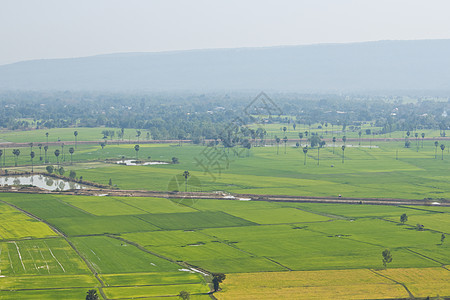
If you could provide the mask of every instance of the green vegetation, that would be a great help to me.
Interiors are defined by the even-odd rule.
[[[450,264],[450,244],[439,242],[443,234],[448,233],[449,209],[436,207],[420,207],[301,203],[200,199],[181,205],[177,200],[143,197],[109,197],[18,194],[2,194],[4,214],[24,215],[6,203],[10,203],[43,219],[60,232],[68,235],[67,240],[55,233],[42,230],[35,233],[18,233],[1,243],[1,270],[7,279],[3,281],[4,289],[39,288],[38,296],[48,291],[51,282],[57,281],[54,285],[79,295],[78,290],[99,289],[99,294],[112,298],[177,296],[184,290],[195,299],[216,288],[212,277],[191,272],[190,267],[199,268],[214,273],[230,274],[254,272],[330,270],[371,269],[377,272],[384,267],[379,254],[390,248],[391,262],[388,255],[385,260],[389,270],[403,268],[429,268]],[[11,222],[21,223],[31,222],[29,216],[20,218],[12,218]],[[21,292],[12,292],[4,297],[11,298],[18,295],[27,298],[29,294],[16,294]],[[223,280],[221,293],[227,294],[227,279]],[[417,293],[422,295],[423,286],[414,284]],[[40,280],[33,280],[33,276],[56,276]],[[415,230],[415,223],[424,224],[424,230]],[[402,223],[398,217],[405,213],[409,219]],[[100,281],[95,278],[92,272],[98,273]],[[37,224],[47,225],[32,219]],[[206,284],[206,280],[211,283],[210,288]],[[41,238],[54,235],[54,238]]]
[[[36,171],[65,175],[75,180],[83,179],[121,189],[172,191],[213,191],[225,199],[171,199],[144,197],[80,196],[75,195],[2,193],[0,201],[0,268],[2,277],[0,298],[11,299],[51,298],[83,299],[88,291],[96,291],[99,298],[125,299],[131,298],[208,299],[207,292],[216,291],[219,298],[244,297],[236,278],[247,282],[249,290],[263,299],[264,293],[257,291],[254,283],[263,278],[271,278],[268,287],[274,298],[290,298],[283,292],[276,292],[277,285],[286,290],[288,280],[302,281],[284,276],[291,272],[313,272],[321,284],[306,282],[312,289],[297,292],[328,295],[328,284],[344,295],[360,295],[362,282],[336,284],[340,273],[350,277],[360,275],[367,279],[367,288],[382,299],[391,293],[397,297],[409,297],[404,288],[388,278],[400,278],[416,297],[426,297],[433,288],[450,296],[444,280],[430,279],[431,288],[416,278],[405,278],[404,269],[414,270],[413,274],[440,274],[438,267],[450,265],[450,244],[444,241],[450,231],[449,207],[439,207],[450,199],[449,150],[445,140],[424,139],[445,135],[445,129],[437,130],[435,124],[423,124],[423,130],[401,127],[399,122],[384,123],[379,119],[373,124],[362,122],[350,124],[321,122],[311,117],[309,124],[294,123],[291,115],[273,117],[262,129],[258,124],[238,128],[239,139],[232,135],[225,136],[216,131],[229,116],[214,120],[210,132],[186,134],[197,121],[209,119],[203,114],[185,128],[185,134],[172,126],[163,132],[161,124],[171,123],[166,119],[159,124],[140,124],[139,129],[109,127],[48,129],[19,132],[4,132],[1,136],[4,140],[28,143],[28,146],[9,148],[0,152],[0,165],[11,171]],[[283,195],[362,198],[358,205],[251,201],[250,196],[226,197],[227,192],[264,195]],[[431,206],[366,206],[364,198],[388,198],[425,199]],[[164,136],[175,136],[177,140],[163,144],[148,144],[136,142]],[[125,160],[153,163],[146,165],[125,165]],[[183,144],[182,140],[198,138],[198,144]],[[335,277],[320,281],[326,271]],[[385,141],[379,139],[381,135],[398,139]],[[128,139],[130,144],[118,144],[117,140]],[[213,155],[222,157],[221,161],[210,161]],[[185,116],[180,116],[179,124],[185,124]],[[111,121],[107,126],[118,126]]]
[[[274,147],[253,147],[249,156],[238,157],[229,152],[229,168],[223,163],[219,174],[218,166],[210,165],[208,173],[195,161],[202,159],[202,152],[205,148],[201,146],[172,147],[168,145],[141,145],[139,154],[148,153],[141,156],[151,156],[153,160],[169,161],[173,155],[179,158],[180,164],[140,166],[125,166],[114,164],[98,165],[94,168],[72,166],[85,179],[98,182],[107,185],[110,178],[120,189],[129,189],[168,190],[168,184],[173,177],[182,174],[186,169],[201,182],[201,187],[194,187],[205,191],[226,191],[236,193],[277,194],[311,196],[329,196],[336,197],[340,194],[345,197],[380,197],[384,198],[437,199],[450,197],[450,179],[447,171],[449,162],[434,159],[434,147],[431,142],[418,152],[413,150],[398,147],[396,142],[379,143],[379,148],[369,148],[347,147],[345,151],[345,164],[341,163],[341,152],[326,147],[321,150],[321,164],[303,164],[302,150],[290,147],[285,155],[277,156]],[[120,156],[132,157],[132,145],[107,146],[109,156],[120,160]],[[307,153],[308,160],[316,160],[316,153]],[[185,187],[179,183],[179,190],[184,191]],[[395,159],[397,150],[399,158]]]

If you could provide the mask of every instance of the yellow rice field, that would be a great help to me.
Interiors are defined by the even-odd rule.
[[[450,271],[443,268],[429,268],[417,269],[398,269],[378,270],[374,271],[365,269],[353,270],[294,271],[290,272],[270,272],[229,274],[222,285],[223,290],[216,295],[221,300],[236,299],[373,299],[406,298],[410,296],[401,283],[405,284],[413,295],[417,297],[436,296],[450,296]]]

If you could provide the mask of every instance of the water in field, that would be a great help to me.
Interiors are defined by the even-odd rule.
[[[65,181],[65,180],[49,177],[42,175],[31,175],[27,176],[24,175],[20,176],[0,176],[0,185],[3,186],[7,185],[8,186],[14,185],[16,186],[25,185],[29,185],[52,191],[58,190],[81,189],[85,187],[77,183]]]
[[[160,162],[156,161],[152,162],[139,162],[135,160],[122,160],[115,163],[129,166],[144,165],[154,165],[169,164],[166,162]]]

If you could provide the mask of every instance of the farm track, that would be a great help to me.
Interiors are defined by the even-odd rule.
[[[450,202],[448,199],[422,200],[391,198],[362,198],[340,197],[313,197],[299,196],[277,195],[249,194],[233,194],[213,192],[169,192],[157,191],[135,190],[124,190],[100,188],[94,188],[64,191],[50,191],[44,190],[34,187],[28,187],[16,188],[8,186],[0,187],[0,192],[9,192],[33,194],[33,193],[44,194],[99,196],[134,197],[153,197],[173,199],[205,199],[228,200],[250,199],[252,201],[282,202],[317,203],[352,204],[387,205],[392,205],[397,206],[401,205],[434,206],[450,207]]]
[[[404,283],[397,281],[393,279],[388,276],[381,274],[372,269],[369,269],[369,271],[370,271],[377,275],[387,279],[403,287],[409,295],[410,296],[409,299],[415,299],[414,295],[411,292]]]
[[[138,140],[119,140],[121,141],[113,140],[107,140],[107,143],[112,145],[133,144],[167,144],[174,143],[178,144],[183,143],[188,144],[192,143],[192,140]],[[104,142],[103,138],[95,141],[77,141],[77,143],[74,141],[45,142],[37,142],[33,143],[36,145],[40,143],[43,145],[55,146],[59,146],[63,143],[65,145],[85,144],[86,145],[97,145],[101,142]],[[404,138],[381,138],[362,138],[361,141],[364,142],[370,141],[375,142],[387,142],[391,141],[402,142],[406,139]],[[0,142],[0,148],[12,148],[29,147],[29,143],[4,142]],[[450,137],[426,137],[422,140],[427,141],[441,141],[450,140]],[[361,140],[358,138],[347,138],[345,142],[358,142]],[[300,139],[288,139],[288,142],[298,142]],[[332,138],[325,137],[327,138],[322,139],[327,142],[332,142]],[[266,140],[266,145],[270,145],[273,144],[273,141]],[[205,139],[205,143],[216,140],[210,139]],[[415,140],[415,137],[410,137],[409,140]],[[341,136],[336,138],[340,139],[339,140],[341,143]],[[418,141],[422,141],[421,137]]]

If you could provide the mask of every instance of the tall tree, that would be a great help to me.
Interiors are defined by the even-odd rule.
[[[275,137],[275,140],[277,144],[277,156],[279,153],[279,144],[281,140],[279,137]]]
[[[2,157],[3,153],[3,150],[0,150],[0,162]],[[1,167],[1,162],[0,164],[0,169]]]
[[[15,158],[15,165],[17,168],[17,164],[18,158],[20,154],[20,149],[13,149],[13,152],[12,152]]]
[[[100,143],[99,146],[100,144],[102,151],[102,155],[104,159],[104,149],[106,145],[106,144],[105,140],[104,142],[100,142]]]
[[[185,192],[187,192],[187,181],[190,176],[190,175],[189,171],[185,171],[183,172],[183,176],[185,179]]]
[[[140,130],[136,130],[136,136],[139,144],[139,141],[141,135],[141,131]]]
[[[321,164],[320,163],[320,150],[321,146],[319,145],[317,148],[318,153],[317,156],[317,165]]]
[[[434,146],[435,144],[435,159],[437,159],[437,148],[439,145],[438,141],[435,141]]]
[[[298,135],[300,140],[300,148],[302,146],[301,143],[303,137],[303,133],[301,131]]]
[[[387,268],[387,264],[391,262],[392,262],[392,255],[389,249],[385,249],[382,253],[382,261],[385,269]]]
[[[444,233],[441,234],[441,238],[440,241],[441,239],[441,244],[443,244],[446,237]]]
[[[213,282],[214,292],[217,292],[219,289],[219,284],[223,282],[226,278],[226,275],[222,273],[212,273],[213,277],[212,282]]]
[[[61,150],[57,149],[54,151],[54,155],[55,155],[57,159],[57,164],[59,168],[59,159],[60,151]]]
[[[422,141],[422,147],[423,149],[423,145],[425,134],[425,133],[421,133]]]
[[[45,133],[46,137],[46,143],[48,147],[48,141],[49,133],[47,132]]]
[[[415,133],[416,143],[416,150],[418,153],[419,148],[419,144],[418,139],[419,134],[417,132]]]
[[[342,150],[342,163],[344,163],[345,159],[345,150],[346,146],[344,145],[343,144],[341,148]]]
[[[285,148],[284,154],[286,154],[286,147],[288,139],[286,136],[283,138],[283,140]]]
[[[190,293],[186,291],[182,290],[184,291],[180,291],[180,293],[178,295],[179,298],[183,300],[189,300],[190,298]]]
[[[48,145],[46,145],[44,146],[45,158],[45,163],[48,163],[47,157]]]
[[[32,168],[32,174],[34,171],[34,167],[33,160],[35,156],[35,152],[33,151],[31,151],[30,153]]]
[[[42,148],[42,144],[40,143],[38,144],[39,152],[40,152],[39,155],[39,160],[42,161],[42,153],[41,155]]]
[[[401,215],[400,217],[400,221],[403,225],[406,221],[407,223],[408,218],[407,214],[405,213]]]
[[[138,160],[138,153],[140,149],[140,146],[139,145],[135,145],[134,148],[134,149],[136,153],[136,160]]]
[[[334,137],[332,138],[333,144],[333,155],[335,153],[335,149],[336,137]]]
[[[362,132],[361,129],[358,133],[359,137],[359,146],[361,146],[361,138]]]
[[[344,144],[344,146],[345,146],[347,138],[348,137],[344,136],[343,135],[342,140]]]
[[[306,165],[306,158],[308,150],[308,147],[307,146],[303,148],[304,158],[304,165]]]
[[[75,150],[73,147],[70,147],[69,150],[69,152],[71,156],[71,166],[73,163],[73,157],[72,157]]]
[[[98,300],[99,298],[99,297],[96,290],[94,289],[90,289],[92,290],[88,290],[87,294],[85,299],[88,300]]]
[[[77,141],[78,131],[74,131],[75,143],[75,148],[77,148]]]
[[[445,147],[444,143],[443,145],[442,143],[440,146],[442,153],[442,161],[443,159],[443,155]]]

